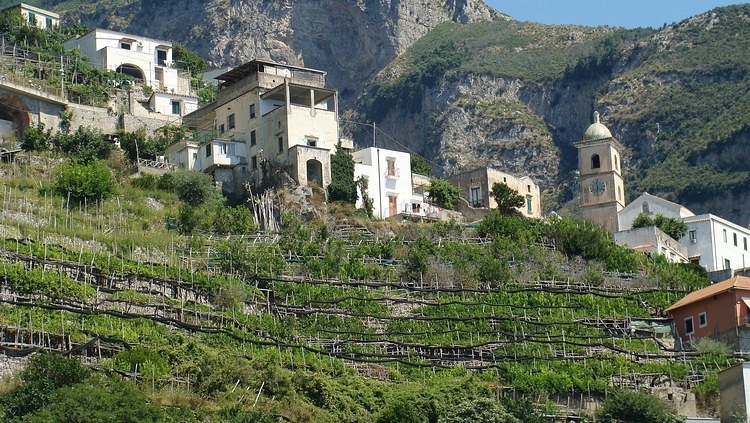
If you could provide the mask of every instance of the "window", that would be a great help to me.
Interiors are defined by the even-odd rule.
[[[729,259],[724,259],[724,266],[725,270],[731,270],[731,263]]]
[[[45,19],[45,28],[51,29],[53,27],[53,23],[51,18],[47,17]]]
[[[307,146],[314,147],[316,147],[318,139],[314,137],[305,137],[305,139]]]
[[[31,12],[28,12],[28,22],[32,25],[36,25],[37,22],[36,19],[35,13]]]
[[[180,115],[181,113],[181,106],[180,101],[176,101],[174,100],[172,101],[171,102],[172,114],[176,115]]]
[[[727,233],[726,229],[723,229],[723,241],[726,242],[727,242]]]
[[[474,207],[481,207],[483,206],[481,193],[481,187],[477,186],[478,187],[471,187],[470,190],[470,202],[473,208]]]
[[[131,43],[127,42],[121,42],[120,44],[120,48],[123,49],[127,50],[131,50]]]
[[[684,319],[685,329],[685,335],[689,335],[694,333],[693,318],[692,316]]]
[[[696,230],[689,230],[688,232],[688,236],[691,243],[696,243],[697,241],[697,234]]]
[[[738,245],[738,238],[736,233],[733,233],[733,243],[736,248]]]
[[[699,327],[703,327],[707,326],[707,317],[706,312],[702,312],[698,315],[699,319]]]
[[[157,58],[157,64],[161,66],[165,66],[166,65],[167,55],[167,51],[158,49],[156,50]]]
[[[527,214],[532,214],[533,212],[532,196],[531,195],[527,195],[526,198],[526,202]]]
[[[278,136],[277,139],[278,153],[282,153],[284,149],[284,141],[283,136]]]
[[[396,176],[395,160],[393,159],[387,159],[387,175],[390,176]]]
[[[650,211],[649,203],[645,201],[642,204],[642,213],[649,214],[651,214]]]
[[[219,127],[219,133],[222,134],[225,132],[225,126],[224,124],[220,124]]]
[[[614,158],[615,169],[618,170],[619,170],[619,158],[615,153]]]
[[[234,144],[228,143],[221,143],[221,146],[222,154],[229,155],[234,155],[234,152],[235,148]]]
[[[235,128],[235,115],[234,113],[227,116],[227,126],[230,130]]]
[[[257,156],[252,156],[251,159],[251,169],[256,170],[258,166],[258,163]]]
[[[529,192],[530,194],[531,190],[531,185],[527,185],[527,192]]]
[[[249,107],[249,118],[252,119],[256,117],[255,104],[250,104]]]
[[[595,154],[591,156],[591,168],[594,169],[599,169],[600,167],[600,158],[598,154]]]
[[[212,146],[211,144],[207,144],[205,149],[205,153],[206,157],[210,157],[211,155]]]
[[[748,245],[747,238],[745,237],[743,237],[743,246],[745,251],[749,250],[748,249]]]
[[[196,160],[198,159],[198,154],[199,153],[195,152],[193,154],[193,159]]]
[[[250,133],[250,144],[251,146],[255,146],[257,143],[256,131],[254,130],[253,129]]]

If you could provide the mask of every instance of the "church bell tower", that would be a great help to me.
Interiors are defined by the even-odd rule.
[[[608,128],[600,123],[599,112],[594,112],[594,123],[590,125],[586,131],[582,140],[574,144],[578,150],[578,167],[580,174],[580,202],[583,219],[597,223],[603,226],[611,233],[619,231],[618,214],[625,206],[624,195],[624,185],[621,170],[621,152],[623,148],[622,144],[612,136]]]

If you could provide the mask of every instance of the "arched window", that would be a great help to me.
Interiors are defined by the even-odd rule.
[[[598,154],[595,154],[591,156],[591,167],[592,169],[596,169],[600,168],[600,158]]]

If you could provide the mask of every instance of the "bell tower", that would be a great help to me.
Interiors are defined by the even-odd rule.
[[[583,219],[597,223],[603,226],[611,233],[619,231],[618,214],[625,206],[624,195],[624,185],[621,170],[621,153],[623,146],[600,121],[599,112],[594,112],[594,123],[590,125],[586,131],[582,140],[574,144],[578,150],[578,167],[580,174],[580,202]]]

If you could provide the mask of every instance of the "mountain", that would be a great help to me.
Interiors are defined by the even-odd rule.
[[[199,52],[216,67],[237,64],[255,57],[327,70],[329,85],[340,90],[345,120],[377,124],[378,145],[417,152],[434,163],[434,175],[439,176],[486,163],[514,173],[530,175],[547,191],[547,210],[575,205],[577,156],[573,143],[581,138],[594,110],[628,150],[624,152],[627,200],[645,191],[682,203],[697,213],[711,212],[745,226],[750,225],[750,212],[744,206],[750,199],[749,121],[750,83],[747,79],[750,5],[723,7],[657,30],[520,23],[476,0],[259,1],[191,0],[176,5],[170,2],[121,0],[113,2],[45,0],[36,4],[61,12],[67,21],[175,40]],[[344,129],[362,146],[372,143],[372,126],[353,125]]]

